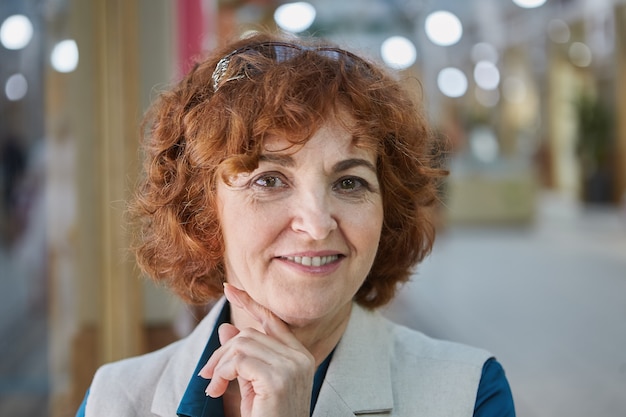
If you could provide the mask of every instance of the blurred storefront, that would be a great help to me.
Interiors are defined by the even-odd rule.
[[[389,65],[423,97],[434,127],[449,147],[450,177],[443,189],[442,225],[532,225],[543,192],[560,194],[580,204],[626,205],[626,2],[618,0],[549,0],[533,8],[524,8],[510,0],[444,1],[356,0],[350,1],[310,0],[314,12],[307,24],[304,8],[280,21],[277,10],[288,2],[273,0],[3,0],[0,4],[0,38],[4,39],[9,18],[20,15],[30,22],[31,38],[22,45],[4,41],[0,49],[0,78],[3,88],[0,100],[0,189],[3,197],[0,224],[3,246],[0,282],[17,301],[15,280],[27,287],[25,298],[45,308],[47,373],[43,387],[49,410],[40,415],[70,416],[80,402],[98,364],[152,350],[186,333],[203,308],[183,306],[161,289],[140,278],[129,251],[130,235],[125,219],[125,205],[139,171],[137,143],[142,113],[159,90],[190,68],[193,57],[229,38],[258,28],[283,29],[323,36]],[[16,376],[7,372],[0,374],[0,415],[14,391],[1,392]],[[20,317],[2,322],[6,331]],[[22,320],[20,328],[28,328],[30,322]]]

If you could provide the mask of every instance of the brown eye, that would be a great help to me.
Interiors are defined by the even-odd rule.
[[[258,187],[267,188],[277,188],[286,186],[285,182],[279,177],[275,175],[264,175],[259,177],[254,181],[254,185]]]
[[[351,178],[349,178],[341,180],[340,184],[340,188],[345,190],[349,190],[353,189],[357,187],[357,183],[355,179]]]
[[[354,177],[346,177],[341,179],[336,183],[334,187],[337,191],[344,192],[351,192],[368,189],[368,185],[366,181],[360,178]]]

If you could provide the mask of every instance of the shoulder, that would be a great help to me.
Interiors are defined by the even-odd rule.
[[[411,386],[404,394],[412,403],[416,389],[422,392],[431,391],[431,395],[436,394],[440,401],[441,410],[455,409],[451,415],[471,415],[483,417],[515,417],[515,412],[512,394],[503,368],[491,353],[486,350],[454,342],[436,339],[419,332],[383,319],[383,324],[388,330],[391,336],[392,366],[394,378],[401,382],[397,386],[396,392],[404,392],[402,387]],[[436,401],[432,400],[430,407],[435,405]],[[415,405],[411,403],[410,408]]]
[[[432,338],[423,333],[389,321],[379,313],[357,308],[352,317],[354,326],[361,329],[352,331],[357,335],[362,335],[360,345],[367,340],[374,354],[369,357],[388,365],[388,378],[375,377],[380,390],[380,384],[387,383],[393,394],[393,415],[402,416],[424,415],[441,416],[472,415],[475,405],[484,365],[493,356],[486,350],[459,343]],[[351,342],[356,342],[358,337],[352,337]]]
[[[352,319],[356,322],[356,326],[363,327],[365,331],[377,339],[377,343],[385,343],[392,354],[392,360],[400,362],[417,363],[425,362],[436,363],[445,368],[452,366],[459,366],[473,368],[480,375],[483,365],[493,354],[483,349],[474,347],[459,343],[433,338],[421,332],[393,322],[386,318],[377,311],[368,311],[356,305]]]
[[[160,375],[172,356],[176,353],[183,341],[177,341],[159,350],[139,356],[134,357],[103,365],[99,368],[94,377],[94,383],[92,387],[96,386],[99,381],[106,381],[107,384],[117,382],[128,390],[125,382],[132,380],[134,385],[139,385],[135,382],[153,381],[156,376]]]
[[[388,321],[384,318],[392,336],[393,348],[397,354],[401,355],[405,360],[413,358],[414,360],[427,359],[432,362],[455,364],[475,368],[480,372],[485,362],[492,356],[491,353],[483,349],[455,342],[433,338],[421,332]]]
[[[157,351],[104,365],[97,371],[92,382],[86,404],[86,417],[115,416],[150,415],[151,409],[161,415],[175,415],[176,408],[192,376],[224,304],[223,299],[216,303],[209,313],[193,331],[190,335]]]
[[[134,415],[147,414],[151,407],[157,383],[172,357],[180,348],[182,341],[178,341],[160,350],[143,355],[107,364],[99,368],[94,376],[87,401],[87,416],[96,415],[91,412],[97,410],[97,415]]]
[[[449,387],[454,386],[457,390],[462,387],[475,395],[481,376],[484,364],[493,355],[486,350],[454,342],[432,338],[420,332],[388,321],[383,319],[390,333],[391,364],[397,377],[413,378],[417,374],[424,376],[419,380],[428,381],[427,384],[438,384]]]

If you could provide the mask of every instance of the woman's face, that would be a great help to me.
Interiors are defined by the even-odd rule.
[[[225,245],[226,281],[244,290],[255,300],[269,309],[286,322],[295,326],[313,323],[317,320],[332,320],[349,313],[351,300],[365,279],[375,258],[383,221],[383,206],[376,171],[376,156],[374,152],[355,147],[350,133],[331,118],[302,147],[286,149],[290,143],[282,136],[268,138],[257,169],[252,172],[233,176],[230,186],[220,181],[217,189],[219,214]]]

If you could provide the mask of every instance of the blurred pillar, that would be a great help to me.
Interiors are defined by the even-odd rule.
[[[548,111],[548,129],[550,164],[552,177],[550,181],[558,191],[573,197],[577,197],[579,188],[578,179],[579,173],[573,155],[575,155],[575,133],[576,125],[572,120],[571,111],[571,103],[575,98],[573,91],[577,90],[574,71],[566,58],[566,53],[561,45],[552,45],[550,52],[547,86],[548,91],[547,95]]]
[[[102,304],[101,309],[101,361],[107,362],[138,354],[142,351],[141,306],[140,283],[127,251],[130,245],[124,214],[125,206],[136,171],[138,125],[140,114],[139,98],[138,21],[138,0],[100,0],[95,2],[96,18],[95,24],[96,36],[96,99],[99,110],[96,121],[100,132],[100,202],[103,206],[102,215],[102,279],[100,283]]]
[[[76,71],[67,75],[63,93],[67,95],[62,117],[67,119],[67,130],[75,145],[77,211],[72,245],[75,253],[72,266],[75,292],[73,299],[74,323],[68,324],[61,315],[52,316],[51,331],[67,334],[69,325],[74,335],[72,342],[66,341],[67,363],[55,363],[55,384],[64,379],[68,381],[53,401],[52,415],[67,415],[75,411],[99,364],[141,353],[143,349],[141,282],[128,251],[130,244],[125,212],[125,205],[136,174],[138,126],[141,114],[139,89],[138,21],[139,17],[138,0],[69,0],[66,32],[76,39],[79,51],[79,63]],[[55,288],[58,294],[51,304],[64,307],[68,302],[68,294],[62,294]],[[55,113],[54,102],[49,100],[48,115]]]
[[[172,305],[170,294],[156,290],[150,282],[139,279],[130,247],[130,233],[125,213],[137,173],[139,126],[143,111],[154,98],[155,87],[173,81],[179,68],[176,47],[180,30],[190,31],[177,16],[177,4],[169,0],[67,0],[67,21],[57,22],[56,37],[71,37],[77,40],[80,57],[78,68],[70,74],[50,73],[48,77],[46,114],[49,132],[56,136],[68,135],[76,154],[73,181],[77,203],[63,265],[53,255],[51,302],[55,311],[51,320],[54,403],[51,416],[73,415],[100,364],[157,349],[174,336],[169,328],[177,307]],[[201,0],[194,7],[200,5],[203,18],[213,20],[217,0]],[[201,43],[208,39],[198,29],[208,25],[196,25],[194,31]],[[202,52],[196,43],[186,55]]]
[[[615,10],[615,32],[616,80],[617,91],[616,98],[616,120],[617,126],[616,137],[617,141],[616,158],[615,191],[617,199],[626,198],[626,4],[618,4]]]
[[[503,73],[511,75],[517,79],[524,82],[525,90],[523,97],[507,97],[504,93],[500,103],[501,115],[498,130],[498,136],[500,140],[501,152],[504,156],[523,159],[532,157],[527,150],[533,146],[533,142],[540,142],[536,136],[540,134],[538,129],[540,116],[540,100],[532,70],[532,63],[529,56],[528,45],[516,45],[505,50],[502,61],[505,67]]]
[[[46,242],[49,312],[48,353],[50,381],[50,416],[64,415],[67,407],[73,407],[72,390],[72,351],[68,345],[75,335],[77,329],[83,321],[79,313],[75,302],[77,249],[77,160],[76,156],[77,140],[71,129],[69,105],[71,86],[75,78],[76,72],[68,74],[59,73],[46,64],[44,75],[46,176],[45,180],[46,206]],[[55,39],[59,33],[63,33],[66,20],[61,16],[55,14],[47,26],[46,33],[50,39]]]
[[[576,119],[575,104],[582,93],[595,93],[595,80],[589,68],[578,68],[571,63],[568,53],[568,44],[552,44],[549,50],[549,62],[547,86],[548,94],[548,122],[549,152],[551,160],[553,183],[557,191],[562,192],[573,198],[579,198],[581,191],[581,175],[576,148],[578,123]],[[585,41],[583,20],[570,24],[572,35],[572,41]]]

